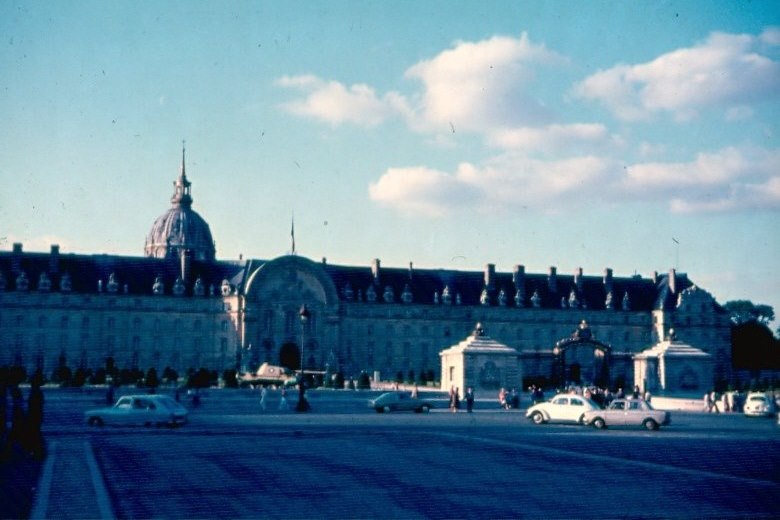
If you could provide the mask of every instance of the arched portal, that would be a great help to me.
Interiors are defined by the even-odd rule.
[[[551,378],[554,385],[560,387],[570,383],[593,385],[603,388],[608,388],[610,384],[610,375],[609,371],[611,346],[594,339],[587,323],[583,320],[577,330],[569,337],[558,341],[553,349],[554,355]]]
[[[290,342],[286,342],[281,347],[279,355],[279,364],[282,366],[292,370],[300,370],[300,350],[297,344]]]

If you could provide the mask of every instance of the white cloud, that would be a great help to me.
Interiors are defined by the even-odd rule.
[[[376,182],[369,185],[369,195],[371,199],[384,206],[389,207],[406,214],[433,217],[443,217],[448,215],[457,207],[473,207],[481,197],[480,191],[452,174],[424,167],[409,167],[407,168],[391,168]]]
[[[739,105],[730,108],[726,111],[725,116],[726,121],[732,122],[737,121],[741,121],[749,119],[754,115],[754,110],[747,106],[743,105]]]
[[[315,118],[335,125],[348,122],[367,127],[376,126],[389,118],[410,113],[405,99],[397,93],[390,92],[379,98],[374,89],[364,84],[345,85],[335,81],[325,81],[310,75],[302,76],[287,76],[277,79],[276,84],[286,88],[292,88],[307,91],[306,97],[284,104],[283,107],[293,114]]]
[[[713,153],[700,153],[693,161],[685,163],[641,163],[629,167],[622,187],[630,196],[646,199],[667,199],[673,212],[713,212],[749,210],[780,209],[780,151],[755,148],[738,148],[730,147]]]
[[[559,152],[575,150],[582,148],[593,149],[607,144],[618,145],[619,139],[610,136],[605,126],[601,124],[554,124],[540,127],[501,128],[488,133],[488,143],[496,147],[515,151],[538,152]]]
[[[606,181],[617,173],[619,167],[606,159],[590,156],[573,158],[557,161],[545,161],[532,159],[519,155],[507,154],[491,160],[489,164],[480,167],[464,162],[452,173],[418,167],[389,169],[368,189],[372,200],[405,214],[420,215],[431,217],[444,217],[458,212],[467,214],[475,211],[485,214],[493,214],[524,207],[533,207],[546,212],[556,212],[559,205],[568,208],[591,202]]]
[[[530,41],[525,32],[519,38],[497,36],[480,42],[459,42],[452,48],[441,53],[432,59],[420,62],[406,70],[406,77],[418,79],[423,83],[423,91],[418,109],[423,123],[431,127],[447,127],[451,124],[468,131],[482,131],[495,125],[512,126],[537,123],[549,119],[548,109],[527,94],[527,86],[535,78],[534,65],[560,64],[566,61],[562,56]]]
[[[780,46],[780,27],[769,27],[763,31],[759,37],[760,41],[765,44],[775,46]]]
[[[780,89],[780,63],[758,53],[755,49],[760,38],[744,35],[712,33],[704,43],[693,47],[675,50],[646,63],[634,65],[623,64],[593,74],[574,87],[575,95],[600,102],[618,117],[627,120],[646,119],[657,113],[669,113],[677,120],[686,120],[697,116],[700,110],[709,107],[745,105],[777,94]],[[772,41],[775,37],[774,32],[765,32],[761,38]]]

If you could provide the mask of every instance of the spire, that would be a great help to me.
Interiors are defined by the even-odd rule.
[[[171,199],[172,204],[177,205],[181,205],[187,207],[191,206],[192,202],[192,198],[190,194],[190,189],[191,183],[186,179],[185,158],[185,145],[186,141],[182,140],[182,156],[181,171],[180,175],[176,181],[174,181],[174,193]]]
[[[295,238],[294,231],[294,213],[292,214],[291,223],[291,246],[292,244],[291,254],[294,255],[296,254]]]

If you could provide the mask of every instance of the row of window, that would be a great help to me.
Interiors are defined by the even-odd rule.
[[[62,315],[59,319],[59,329],[70,329],[73,323],[79,324],[81,329],[88,329],[92,326],[93,322],[90,316],[75,317],[72,320],[70,315]],[[37,323],[37,328],[44,329],[50,327],[50,321],[48,315],[39,315],[33,323]],[[12,323],[13,326],[20,328],[27,326],[25,315],[21,314],[15,314]],[[201,319],[196,319],[188,323],[189,330],[198,331],[203,330],[203,323]],[[159,318],[154,318],[151,322],[153,331],[163,331],[163,321]],[[105,328],[111,330],[117,328],[117,318],[113,317],[108,317],[105,322]],[[141,330],[144,322],[141,318],[135,317],[132,322],[132,326],[134,330]],[[172,323],[172,330],[177,331],[183,330],[183,320],[179,319],[175,319]],[[228,331],[230,327],[230,321],[224,318],[220,323],[220,329],[224,332]],[[4,325],[2,318],[0,316],[0,326]],[[128,321],[123,321],[123,325],[127,326]],[[51,320],[54,327],[55,320]]]

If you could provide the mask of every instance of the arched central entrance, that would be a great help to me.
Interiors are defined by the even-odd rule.
[[[594,339],[587,323],[583,320],[578,328],[570,337],[558,341],[553,349],[553,361],[551,379],[554,386],[563,387],[570,383],[581,385],[594,385],[601,388],[608,388],[610,384],[610,375],[609,371],[611,346]]]

